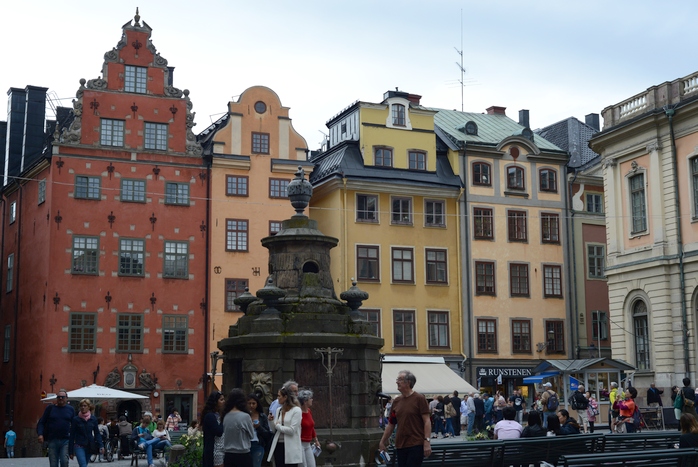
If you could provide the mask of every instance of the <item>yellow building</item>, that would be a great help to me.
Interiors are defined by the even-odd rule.
[[[277,94],[267,87],[255,86],[244,91],[236,102],[229,102],[227,114],[198,135],[211,165],[211,194],[209,268],[210,285],[208,301],[210,313],[209,334],[211,349],[217,349],[217,342],[228,335],[229,326],[236,323],[242,312],[232,301],[248,287],[252,294],[263,287],[268,274],[268,250],[261,245],[260,240],[280,230],[282,220],[290,218],[294,212],[287,198],[286,188],[300,164],[309,172],[313,166],[307,162],[307,143],[293,128],[287,107],[283,107]]]
[[[541,359],[573,358],[574,329],[570,329],[569,285],[567,269],[565,207],[566,194],[565,171],[567,153],[531,131],[528,125],[528,111],[522,111],[519,123],[507,117],[502,107],[492,107],[484,114],[436,109],[435,130],[440,141],[448,147],[449,160],[455,160],[466,192],[460,200],[463,249],[463,268],[465,353],[469,356],[466,379],[485,387],[503,386],[506,394],[519,387],[528,392],[526,377],[531,375]]]
[[[434,111],[420,106],[420,96],[389,90],[381,103],[356,102],[328,121],[329,137],[327,149],[312,160],[316,168],[310,178],[314,188],[310,216],[317,221],[322,233],[339,238],[339,246],[332,251],[332,276],[336,281],[337,294],[351,287],[353,277],[361,289],[369,293],[369,298],[363,305],[362,311],[373,327],[376,335],[385,338],[385,354],[441,356],[455,370],[463,360],[457,202],[460,192],[460,181],[451,168],[456,158],[438,150],[434,130]]]

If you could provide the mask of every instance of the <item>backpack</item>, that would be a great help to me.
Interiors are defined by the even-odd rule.
[[[572,394],[568,400],[568,402],[570,405],[572,409],[577,410],[580,408],[577,402],[576,395],[577,394]]]
[[[556,393],[551,391],[548,391],[549,395],[549,397],[547,401],[547,410],[550,411],[554,411],[558,408],[559,404],[559,400],[558,397]]]
[[[641,414],[639,408],[636,406],[634,411],[632,415],[633,421],[633,423],[636,429],[639,429],[641,426]]]

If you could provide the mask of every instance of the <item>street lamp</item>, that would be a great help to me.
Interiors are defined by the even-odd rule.
[[[217,371],[217,366],[219,359],[223,359],[223,355],[221,355],[220,351],[216,350],[216,351],[211,352],[210,356],[211,360],[211,391],[213,391],[214,384],[215,380],[215,376]]]
[[[548,337],[546,341],[547,342],[540,342],[536,344],[537,350],[539,353],[551,345],[551,342],[554,342],[555,335],[555,331],[551,329],[547,331],[547,335]]]

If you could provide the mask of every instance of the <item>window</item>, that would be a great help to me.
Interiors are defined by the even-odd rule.
[[[98,270],[99,242],[98,237],[93,237],[75,236],[73,239],[73,248],[72,271],[73,274],[83,274],[98,275]]]
[[[6,325],[4,332],[4,345],[3,358],[3,362],[9,362],[10,358],[11,346],[11,325]]]
[[[424,152],[410,151],[408,154],[409,170],[426,170],[426,155]]]
[[[586,211],[593,213],[603,213],[603,197],[601,194],[597,194],[587,193],[586,196]]]
[[[248,196],[248,176],[239,176],[227,175],[226,180],[226,196],[241,196],[245,197]]]
[[[392,248],[392,276],[393,282],[403,282],[414,283],[413,266],[413,250],[410,248]]]
[[[472,164],[473,170],[473,185],[491,186],[491,167],[489,164],[481,162],[476,162]]]
[[[166,151],[168,146],[168,124],[151,123],[145,122],[145,134],[144,145],[145,149],[159,150]]]
[[[116,352],[142,352],[143,319],[143,315],[139,314],[117,314],[117,339]]]
[[[124,144],[124,120],[102,119],[101,120],[100,144],[103,146],[111,146],[122,147]]]
[[[496,320],[492,319],[477,319],[478,337],[478,352],[495,353],[497,352],[497,343]]]
[[[508,211],[508,235],[509,241],[526,242],[527,240],[527,213],[524,211]]]
[[[69,342],[69,352],[96,352],[97,313],[70,313]]]
[[[393,312],[394,340],[394,347],[416,347],[415,330],[415,315],[414,311],[399,311],[397,310]]]
[[[548,354],[553,353],[564,353],[564,326],[562,321],[546,321],[545,323],[547,344],[546,351]]]
[[[631,233],[637,233],[647,231],[646,207],[645,192],[644,174],[641,173],[630,177],[629,183],[630,181],[632,220],[632,229]]]
[[[691,174],[693,197],[693,216],[698,218],[698,157],[695,157],[690,160],[691,170]]]
[[[14,253],[8,255],[7,260],[7,269],[6,288],[6,292],[11,292],[13,289],[14,265]]]
[[[268,133],[264,133],[252,132],[252,153],[257,154],[269,154],[269,139],[270,137]]]
[[[393,224],[401,224],[412,225],[412,198],[405,198],[393,197],[391,200],[391,220]]]
[[[527,320],[512,320],[512,349],[514,353],[531,353],[531,323]]]
[[[162,330],[163,338],[163,353],[187,353],[188,349],[187,343],[188,329],[188,320],[187,316],[164,315],[163,318]]]
[[[144,276],[144,258],[145,244],[144,240],[120,238],[119,243],[119,275],[134,276]]]
[[[401,104],[392,104],[392,115],[393,125],[400,126],[406,126],[405,119],[405,106]]]
[[[270,189],[269,194],[269,198],[288,198],[288,194],[287,191],[290,181],[285,179],[270,179],[269,182]]]
[[[248,220],[232,219],[226,219],[226,251],[248,251]]]
[[[561,267],[559,266],[543,265],[544,275],[544,297],[550,297],[561,298],[562,294]]]
[[[12,224],[16,221],[17,215],[17,203],[16,201],[12,201],[10,205],[9,216],[9,223]]]
[[[429,344],[429,348],[450,348],[449,335],[449,316],[448,312],[444,312],[428,311],[428,322]]]
[[[282,227],[282,222],[280,221],[269,221],[269,235],[272,236],[276,235],[277,233],[281,231]]]
[[[474,239],[493,239],[493,210],[488,208],[474,208]]]
[[[165,246],[164,269],[163,277],[170,278],[188,278],[188,244],[185,242],[165,241]]]
[[[384,148],[376,148],[374,154],[374,165],[384,167],[392,167],[393,163],[392,162],[392,149],[388,148]]]
[[[147,68],[143,67],[129,66],[125,66],[125,92],[146,93],[147,72]]]
[[[636,365],[639,370],[646,370],[650,369],[650,348],[647,306],[643,300],[637,300],[632,306],[633,327]]]
[[[495,287],[494,262],[478,262],[475,263],[476,275],[476,295],[495,295]]]
[[[140,180],[122,179],[121,184],[121,195],[120,200],[124,202],[139,202],[144,203],[146,200],[145,192],[146,184],[145,180]]]
[[[166,182],[165,189],[165,204],[188,206],[189,204],[189,185],[186,183],[182,183]]]
[[[608,340],[608,319],[607,312],[603,311],[592,311],[592,340],[598,341],[599,340]]]
[[[379,248],[376,246],[357,246],[357,274],[358,280],[369,281],[380,281],[379,270]]]
[[[509,265],[510,271],[510,292],[511,296],[527,297],[530,295],[529,288],[529,268],[528,264],[518,264],[514,263]]]
[[[507,188],[511,189],[522,190],[525,188],[524,181],[524,169],[516,166],[512,166],[507,168]]]
[[[357,194],[357,206],[356,219],[360,222],[378,222],[378,195],[373,195]]]
[[[381,337],[380,312],[380,310],[361,309],[360,311],[369,324],[371,329],[371,334],[377,337]]]
[[[541,214],[541,234],[543,243],[560,243],[559,232],[559,214],[545,214]]]
[[[78,199],[87,199],[100,200],[100,177],[76,176],[76,181],[74,197]]]
[[[439,283],[443,284],[447,283],[447,251],[442,249],[426,249],[426,265],[427,269],[426,274],[427,283]]]
[[[543,169],[539,171],[540,179],[540,191],[549,192],[557,192],[557,175],[555,170],[549,169]]]
[[[587,245],[588,274],[590,278],[605,278],[605,245]]]
[[[440,200],[425,200],[425,222],[426,226],[432,226],[445,227],[445,202]]]
[[[46,179],[43,179],[39,181],[38,186],[38,203],[39,205],[45,202],[46,198]]]
[[[249,281],[246,279],[226,279],[225,282],[226,289],[225,308],[225,312],[237,312],[241,311],[240,307],[234,303],[234,300],[245,292],[245,289],[249,287]]]

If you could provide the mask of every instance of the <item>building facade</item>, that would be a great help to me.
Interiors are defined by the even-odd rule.
[[[434,112],[420,105],[420,96],[398,91],[388,91],[380,103],[356,102],[328,121],[329,137],[327,150],[312,159],[315,168],[310,180],[314,187],[310,216],[317,221],[321,232],[339,239],[339,246],[331,251],[332,273],[339,291],[348,290],[354,279],[369,295],[362,308],[365,317],[373,325],[374,334],[385,339],[384,354],[435,356],[440,357],[455,370],[463,360],[463,337],[462,333],[457,201],[461,192],[459,179],[452,169],[456,160],[438,152],[434,132]]]
[[[211,350],[216,350],[218,341],[228,336],[228,329],[243,314],[233,300],[248,288],[252,294],[264,286],[268,275],[268,250],[262,246],[260,240],[279,231],[283,220],[289,218],[293,212],[288,200],[286,188],[301,164],[309,174],[313,167],[307,160],[307,142],[293,128],[288,107],[284,107],[275,91],[263,86],[254,86],[244,91],[236,102],[228,103],[228,113],[197,136],[205,148],[205,157],[211,161],[211,187],[210,236],[211,242],[209,275],[211,279],[208,298],[210,305],[209,339]]]
[[[30,164],[26,156],[33,151],[25,145],[24,152],[8,152],[3,193],[3,271],[2,318],[5,352],[1,373],[6,419],[12,420],[20,439],[32,454],[39,454],[34,427],[45,406],[39,402],[42,391],[49,393],[95,383],[148,395],[144,401],[111,401],[98,408],[100,415],[125,415],[134,422],[145,409],[164,414],[177,407],[186,422],[195,419],[203,401],[206,363],[209,359],[206,346],[207,296],[207,171],[193,132],[194,116],[188,91],[173,87],[173,70],[150,42],[151,28],[137,16],[124,26],[120,42],[105,54],[101,78],[81,81],[68,121],[54,132],[52,148]]]
[[[466,379],[491,390],[497,386],[508,394],[515,388],[521,388],[526,396],[532,396],[522,378],[531,376],[540,359],[570,358],[575,350],[571,344],[575,341],[569,306],[570,284],[567,272],[567,226],[565,222],[566,190],[564,178],[567,153],[546,140],[533,134],[528,125],[528,114],[525,110],[519,123],[507,117],[503,107],[491,107],[485,114],[436,109],[435,122],[436,135],[450,159],[455,160],[465,193],[459,198],[460,220],[459,230],[463,253],[461,260],[463,300],[463,331],[468,359]]]
[[[698,297],[698,230],[695,223],[698,215],[698,72],[685,77],[657,85],[603,110],[604,129],[590,141],[591,148],[602,156],[606,221],[606,244],[607,252],[605,273],[608,279],[610,325],[614,358],[626,360],[637,368],[631,380],[642,395],[651,382],[666,389],[674,385],[682,386],[682,378],[686,376],[696,380],[696,344]]]

